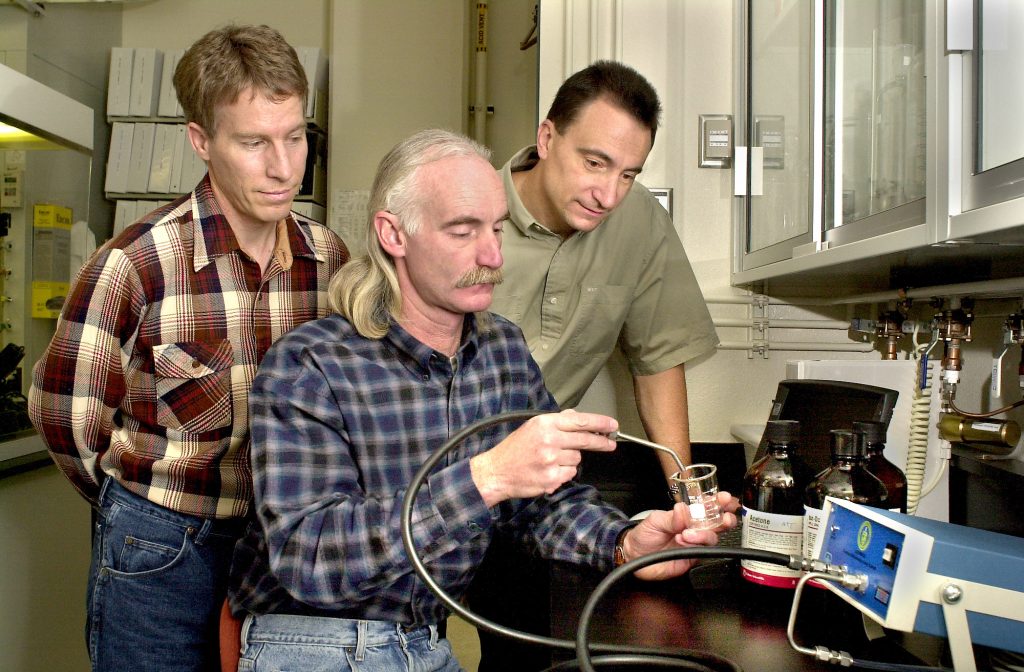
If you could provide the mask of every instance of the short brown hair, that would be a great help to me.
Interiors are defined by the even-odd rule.
[[[618,62],[604,60],[596,62],[572,75],[560,86],[546,116],[561,134],[575,121],[583,107],[597,99],[602,98],[627,112],[650,131],[652,145],[657,132],[661,106],[657,93],[649,81],[633,68]]]
[[[233,103],[244,90],[251,89],[277,101],[297,95],[305,106],[308,90],[306,75],[295,51],[278,31],[265,25],[257,26],[230,25],[209,32],[197,40],[184,54],[175,70],[173,81],[177,95],[187,120],[196,123],[211,135],[215,133],[215,111],[218,106]]]

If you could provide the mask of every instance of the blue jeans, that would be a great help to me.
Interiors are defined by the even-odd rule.
[[[94,672],[122,671],[191,672],[213,672],[219,670],[218,628],[219,610],[226,594],[227,578],[234,545],[244,528],[242,520],[218,521],[177,513],[135,495],[108,476],[102,488],[96,518],[87,599],[87,644]]]
[[[454,656],[449,641],[438,637],[436,625],[409,629],[394,623],[336,618],[268,614],[245,617],[241,635],[243,653],[238,668],[239,672],[275,672],[281,670],[297,670],[321,672],[458,672],[462,670]]]

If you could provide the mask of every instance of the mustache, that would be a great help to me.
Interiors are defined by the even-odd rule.
[[[483,267],[477,267],[463,275],[456,283],[456,288],[464,288],[482,284],[491,284],[495,285],[503,283],[503,273],[500,268],[494,269]]]

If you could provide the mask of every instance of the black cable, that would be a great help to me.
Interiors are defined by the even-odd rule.
[[[417,493],[434,467],[453,449],[468,437],[490,426],[527,419],[546,412],[532,410],[510,412],[489,417],[475,422],[460,430],[426,460],[410,481],[401,509],[401,534],[404,546],[415,572],[426,585],[448,609],[479,629],[531,644],[569,650],[577,648],[575,642],[518,631],[488,620],[473,613],[447,594],[444,590],[430,575],[417,552],[412,533],[412,513]],[[741,672],[740,668],[727,659],[712,653],[694,650],[596,644],[590,647],[594,651],[632,656],[631,662],[640,662],[639,656],[644,656],[643,662],[660,664],[659,659],[671,659],[670,665],[678,668],[683,661],[690,664],[688,669],[711,672],[720,671]],[[732,557],[745,549],[705,549],[718,551],[724,554],[716,557]],[[624,659],[618,662],[628,662]]]
[[[692,547],[666,550],[652,553],[630,561],[616,568],[605,577],[591,593],[581,613],[577,628],[576,649],[577,660],[581,669],[585,672],[596,672],[589,653],[588,638],[589,627],[598,603],[613,585],[623,578],[642,568],[670,560],[704,558],[738,558],[784,565],[790,564],[790,556],[758,549],[706,547]]]

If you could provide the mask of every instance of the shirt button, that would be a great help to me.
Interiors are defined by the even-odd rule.
[[[549,349],[549,344],[546,344],[546,343],[541,346],[542,350],[546,350],[545,351]]]
[[[556,304],[558,303],[558,299],[557,297],[553,297],[550,299],[550,303],[552,304]]]
[[[193,359],[191,365],[193,369],[198,369],[201,365],[200,361],[196,359]]]

